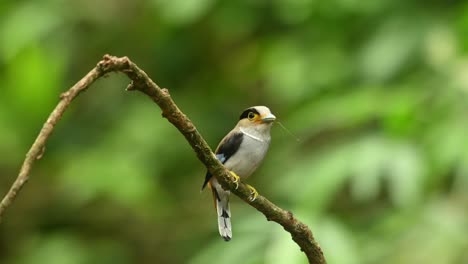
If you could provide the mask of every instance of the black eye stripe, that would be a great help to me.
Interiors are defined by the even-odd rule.
[[[261,114],[254,108],[251,108],[244,110],[245,111],[241,114],[240,119],[240,120],[246,118],[248,118],[249,113],[253,113],[259,115]]]

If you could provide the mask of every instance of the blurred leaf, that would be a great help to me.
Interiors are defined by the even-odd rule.
[[[61,24],[61,20],[59,14],[55,13],[53,9],[43,4],[40,4],[36,2],[24,2],[20,5],[15,7],[14,11],[2,18],[2,23],[0,25],[0,39],[2,39],[0,47],[0,58],[8,61],[13,58],[23,49],[33,43],[37,43],[41,38],[55,29]]]
[[[161,170],[161,163],[152,162],[149,169],[146,162],[165,158],[147,156],[155,149],[161,148],[157,151],[164,152],[163,148],[173,129],[166,124],[157,126],[153,115],[144,113],[152,113],[154,108],[150,103],[129,108],[126,116],[120,119],[117,127],[99,144],[85,148],[88,150],[77,153],[69,153],[73,155],[65,158],[75,160],[64,171],[64,184],[85,201],[95,198],[100,195],[108,195],[121,203],[135,206],[151,196],[157,197],[163,194],[163,190],[153,183],[160,175],[149,173]],[[143,131],[141,126],[146,127]]]
[[[303,22],[311,15],[314,8],[314,4],[316,4],[316,1],[310,0],[288,0],[290,1],[282,0],[274,0],[273,3],[274,10],[275,12],[283,22],[290,24],[294,24]]]
[[[322,154],[320,157],[312,156],[304,156],[302,160],[297,160],[295,166],[290,170],[285,172],[285,176],[275,181],[275,192],[285,195],[300,208],[306,208],[310,211],[312,215],[321,213],[329,202],[333,199],[333,195],[340,189],[351,175],[345,172],[349,171],[350,162],[349,157],[347,154],[347,148],[338,148]]]
[[[361,58],[362,70],[366,78],[371,80],[382,81],[387,80],[404,69],[405,64],[412,58],[414,58],[417,45],[421,40],[423,27],[420,20],[416,17],[412,17],[411,20],[401,19],[396,18],[382,25],[377,32],[363,48]]]
[[[209,245],[208,245],[192,259],[188,263],[192,264],[211,263],[216,262],[228,264],[241,263],[252,264],[257,263],[261,263],[262,258],[262,254],[259,254],[261,247],[264,242],[264,238],[258,236],[254,237],[242,237],[231,240],[229,243],[223,243],[219,237]]]
[[[292,263],[308,263],[307,259],[303,252],[300,251],[298,245],[291,239],[291,235],[287,233],[281,228],[276,228],[278,229],[274,229],[272,236],[271,241],[267,246],[265,259],[263,263],[275,264]]]
[[[462,167],[464,163],[463,157],[466,156],[466,146],[468,146],[468,141],[466,135],[468,132],[468,128],[464,121],[454,116],[454,117],[438,121],[436,125],[432,129],[428,131],[426,136],[424,139],[428,153],[432,159],[431,166],[434,173],[432,181],[435,182],[440,183],[443,178],[449,176],[443,173],[443,171],[448,171],[452,170],[461,164]]]
[[[312,48],[304,44],[302,39],[298,36],[292,34],[285,37],[285,38],[273,43],[267,42],[264,49],[265,50],[261,60],[261,72],[266,78],[274,96],[291,103],[295,101],[304,100],[308,95],[312,95],[318,93],[322,87],[332,85],[341,81],[350,73],[346,66],[346,58],[343,50],[334,43],[321,43],[321,45],[316,45]]]
[[[79,195],[83,200],[87,201],[103,194],[111,197],[122,203],[131,205],[140,202],[149,195],[149,193],[156,190],[151,188],[151,179],[147,178],[148,174],[144,173],[144,168],[136,161],[130,159],[125,155],[120,154],[109,156],[106,151],[102,152],[86,152],[82,157],[75,158],[76,163],[68,167],[64,174],[65,186],[76,195]]]
[[[8,115],[8,111],[6,109],[3,104],[0,107],[0,148],[3,153],[8,153],[8,155],[2,155],[2,158],[0,162],[0,166],[3,164],[7,165],[17,163],[19,158],[23,157],[23,152],[22,154],[23,149],[21,148],[22,144],[21,139],[18,134],[15,130],[15,127],[11,123],[11,119]]]
[[[457,53],[457,37],[453,29],[450,25],[442,24],[438,24],[429,30],[425,41],[426,53],[425,57],[430,65],[436,69],[445,72],[451,69],[450,65],[456,57]]]
[[[215,2],[212,0],[152,0],[155,5],[156,9],[164,20],[172,24],[179,25],[184,25],[188,24],[193,23],[198,19],[208,12],[208,11]]]
[[[399,206],[409,206],[420,200],[423,183],[423,167],[422,157],[414,147],[400,143],[391,141],[381,138],[370,138],[365,140],[355,147],[356,149],[352,159],[353,168],[352,189],[353,197],[359,200],[368,200],[377,199],[383,183],[388,183],[390,197],[395,204]],[[385,179],[385,181],[380,180]]]
[[[381,178],[383,171],[383,166],[385,166],[388,161],[388,146],[382,139],[377,137],[373,138],[370,138],[359,147],[356,147],[356,153],[354,153],[352,163],[354,164],[352,169],[353,177],[351,183],[351,194],[354,199],[359,202],[377,199],[380,191],[381,183]]]
[[[111,263],[129,263],[129,258],[125,251],[116,243],[112,241],[100,241],[91,244],[80,241],[76,238],[75,234],[67,233],[59,233],[46,236],[37,236],[33,237],[27,242],[25,247],[19,252],[21,252],[13,263],[22,264],[44,263],[57,264],[73,264]]]
[[[44,119],[46,113],[51,111],[53,103],[58,101],[60,85],[62,82],[63,66],[65,62],[64,57],[60,57],[56,54],[47,51],[38,46],[33,45],[26,47],[11,60],[6,73],[6,88],[7,96],[12,99],[7,102],[8,106],[13,106],[15,110],[19,112],[18,117],[24,118],[23,122],[27,122],[34,118],[39,118]]]
[[[265,75],[270,81],[275,89],[277,96],[280,92],[284,99],[289,101],[294,100],[304,95],[308,90],[306,81],[308,72],[308,67],[307,60],[298,44],[292,39],[288,39],[273,44],[266,52],[262,67]]]
[[[466,216],[457,205],[453,205],[450,201],[434,201],[434,203],[430,203],[425,206],[422,221],[418,221],[411,228],[402,233],[398,240],[394,242],[395,247],[387,248],[388,257],[384,263],[393,263],[397,262],[404,263],[457,263],[457,252],[461,252],[468,248],[468,244],[464,238],[464,233],[459,230],[465,230],[467,225]],[[417,243],[417,247],[412,246]]]
[[[362,263],[360,256],[359,249],[354,237],[356,236],[338,221],[333,219],[324,219],[317,222],[311,226],[320,226],[314,230],[314,237],[320,241],[320,244],[323,249],[328,264],[338,264],[342,263],[353,264]],[[340,252],[340,254],[334,254],[334,252]]]
[[[222,39],[235,40],[243,37],[247,35],[253,31],[260,18],[256,14],[254,9],[249,6],[246,6],[239,1],[222,1],[218,3],[217,11],[214,15],[213,20],[213,26],[217,33]],[[242,19],[238,19],[241,15]]]
[[[422,197],[423,183],[423,178],[426,171],[424,171],[425,165],[423,161],[423,157],[420,152],[411,145],[399,144],[396,143],[390,157],[388,157],[389,161],[386,165],[387,173],[386,178],[389,184],[389,189],[392,200],[398,206],[408,206],[420,201]]]

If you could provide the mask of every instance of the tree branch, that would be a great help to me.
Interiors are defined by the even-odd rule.
[[[30,171],[36,159],[40,159],[45,149],[45,145],[55,126],[71,102],[78,94],[87,89],[94,81],[110,72],[123,72],[133,81],[127,88],[128,91],[137,90],[147,95],[161,108],[163,117],[167,118],[184,136],[195,152],[198,158],[217,179],[224,188],[228,189],[233,193],[265,215],[267,220],[276,222],[291,234],[292,238],[306,255],[310,263],[322,264],[326,262],[320,247],[314,239],[310,230],[306,225],[295,218],[291,212],[281,209],[260,194],[254,202],[249,200],[251,190],[241,183],[237,189],[231,174],[227,170],[216,158],[209,146],[190,120],[177,106],[172,99],[167,89],[162,89],[151,80],[145,73],[126,57],[119,58],[105,55],[103,59],[84,77],[66,92],[61,94],[59,103],[50,115],[27,154],[16,180],[0,204],[0,221],[6,209],[12,204],[21,189],[28,180]]]

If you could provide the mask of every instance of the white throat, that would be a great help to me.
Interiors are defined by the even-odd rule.
[[[245,135],[251,138],[260,142],[264,142],[265,141],[257,136],[253,135],[252,134],[247,132],[241,127],[240,126],[240,131]]]

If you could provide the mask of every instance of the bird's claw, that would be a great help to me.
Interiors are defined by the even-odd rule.
[[[237,190],[239,186],[240,178],[235,172],[231,171],[230,172],[230,173],[233,177],[233,181],[236,185],[235,189]]]
[[[257,190],[253,187],[249,185],[246,186],[250,189],[251,193],[250,194],[249,201],[251,202],[255,201],[258,196],[258,194]]]
[[[251,202],[255,201],[258,196],[258,193],[256,189],[250,185],[247,184],[246,186],[250,189],[250,194],[249,201]],[[235,172],[231,171],[230,172],[230,173],[233,178],[233,182],[234,182],[236,186],[235,189],[237,190],[239,186],[240,178]]]

